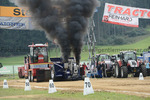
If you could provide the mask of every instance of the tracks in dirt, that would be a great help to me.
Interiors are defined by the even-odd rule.
[[[122,93],[126,94],[139,96],[150,97],[150,77],[146,77],[145,80],[142,81],[137,78],[123,78],[125,79],[117,78],[110,78],[94,79],[90,79],[90,80],[95,91],[100,91],[113,92]],[[84,81],[62,81],[60,82],[54,82],[55,86],[56,86],[57,90],[68,91],[78,91],[82,92],[83,90],[84,85]],[[25,80],[21,80],[23,79],[19,80],[12,80],[8,81],[8,85],[11,87],[24,88],[25,84]],[[48,91],[48,82],[43,82],[39,83],[34,82],[30,83],[31,87],[31,88],[40,89],[47,89]],[[0,86],[2,86],[3,82],[1,80],[0,82]]]

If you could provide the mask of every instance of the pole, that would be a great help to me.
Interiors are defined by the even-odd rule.
[[[13,80],[15,78],[14,73],[14,64],[13,67]]]

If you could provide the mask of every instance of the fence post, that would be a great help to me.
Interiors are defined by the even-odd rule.
[[[15,78],[14,73],[14,64],[13,67],[13,80]]]

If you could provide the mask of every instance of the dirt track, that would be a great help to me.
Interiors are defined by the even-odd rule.
[[[124,79],[116,78],[111,78],[95,79],[90,79],[91,82],[94,89],[94,91],[99,91],[116,92],[123,93],[133,95],[148,97],[150,97],[150,77],[146,77],[145,80],[140,80],[137,78],[128,78]],[[83,91],[84,83],[84,81],[63,81],[59,82],[54,82],[55,85],[58,90],[73,91]],[[24,88],[25,84],[25,80],[23,79],[19,80],[12,80],[8,81],[8,85],[11,87],[15,87]],[[30,83],[30,84],[32,88],[48,89],[48,82],[41,82],[39,83],[34,82]],[[2,86],[3,82],[1,80],[0,82],[0,86]]]

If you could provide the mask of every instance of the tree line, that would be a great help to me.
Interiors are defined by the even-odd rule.
[[[102,18],[104,10],[105,3],[110,3],[128,6],[141,8],[145,8],[150,9],[150,0],[99,0],[101,3],[101,5],[98,9],[97,7],[98,11],[94,15],[95,26],[96,25],[94,30],[95,32],[97,43],[95,44],[100,45],[120,45],[134,42],[133,39],[134,38],[145,35],[150,34],[143,28],[145,28],[150,24],[150,20],[148,19],[140,19],[140,26],[139,28],[135,28],[122,26],[105,23],[102,22]],[[29,51],[28,45],[31,44],[33,43],[31,42],[38,43],[44,43],[49,42],[49,47],[52,48],[56,46],[52,43],[53,42],[48,41],[43,31],[29,30],[14,30],[0,29],[0,57],[12,56],[19,55],[23,55],[28,53]],[[1,0],[0,2],[0,6],[16,6],[7,0]]]

